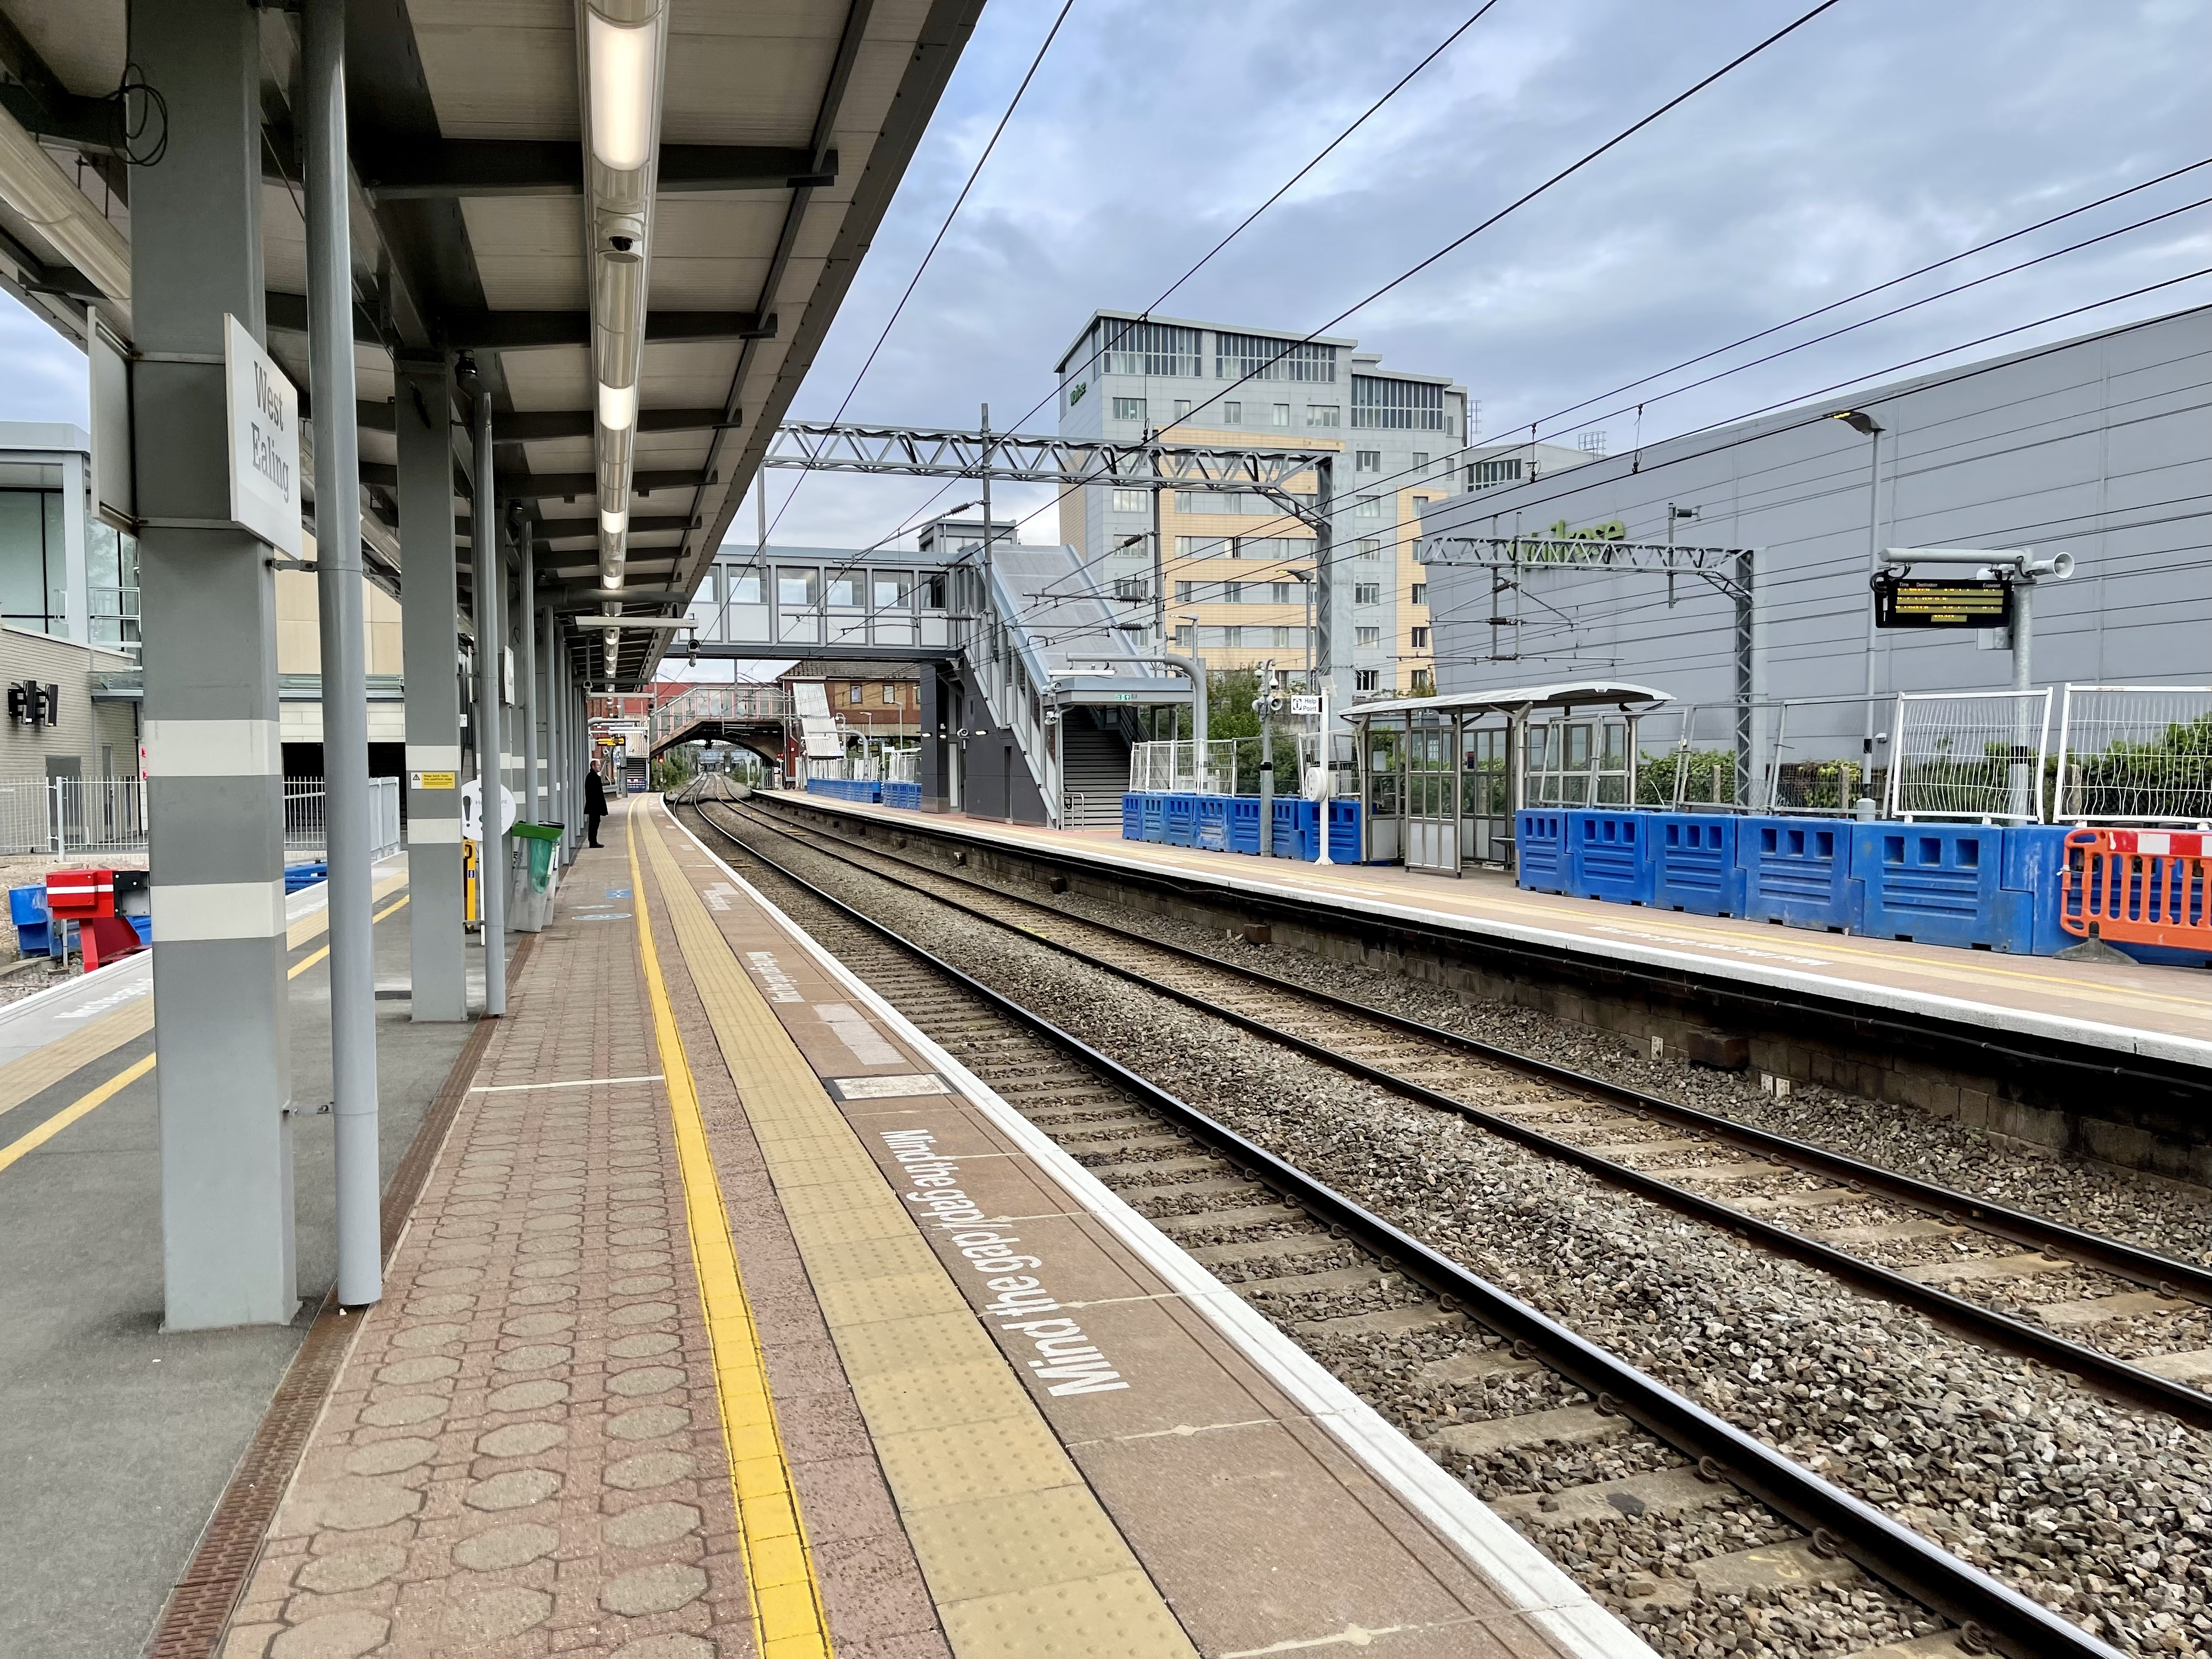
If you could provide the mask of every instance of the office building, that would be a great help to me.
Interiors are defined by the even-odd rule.
[[[1389,369],[1351,337],[1297,335],[1103,310],[1089,319],[1056,365],[1060,433],[1072,438],[1139,441],[1156,430],[1165,443],[1322,449],[1334,455],[1333,690],[1340,702],[1432,684],[1433,659],[1425,576],[1411,556],[1419,508],[1460,489],[1457,453],[1467,444],[1472,404],[1452,376]],[[1169,489],[1157,505],[1170,649],[1197,651],[1215,672],[1261,664],[1301,672],[1310,665],[1314,530],[1257,494]],[[1151,622],[1155,506],[1151,489],[1087,485],[1060,502],[1060,533],[1133,621]],[[1310,501],[1316,481],[1308,474],[1293,483]]]

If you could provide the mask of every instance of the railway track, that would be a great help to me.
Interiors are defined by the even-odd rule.
[[[1952,1283],[2008,1285],[2052,1267],[2072,1266],[2136,1288],[2058,1304],[2064,1315],[2088,1322],[2212,1304],[2212,1269],[1721,1116],[1091,918],[1081,918],[963,876],[778,823],[756,810],[724,808],[811,850],[1240,1026],[1253,1034],[1426,1106],[1451,1112],[1489,1132],[1923,1314],[1978,1341],[2059,1369],[2087,1386],[2202,1428],[2212,1428],[2212,1394],[2131,1361],[1946,1289],[1942,1274],[1958,1273]],[[1974,1235],[2020,1248],[2020,1255],[1985,1255],[1900,1268],[1847,1248],[1942,1242]],[[1871,1195],[1918,1213],[1903,1223],[1821,1231],[1786,1224]],[[1717,1194],[1787,1169],[1823,1183],[1801,1191],[1728,1202]],[[1624,1142],[1620,1135],[1656,1124],[1688,1137]],[[1531,1097],[1531,1083],[1566,1091]],[[2192,1363],[2203,1356],[2186,1350],[2171,1358]],[[1656,1170],[1628,1160],[1659,1158]]]
[[[744,873],[884,997],[1173,1237],[1199,1243],[1193,1252],[1327,1364],[1361,1343],[1414,1356],[1409,1387],[1452,1399],[1484,1382],[1513,1408],[1486,1415],[1462,1409],[1425,1434],[1429,1450],[1449,1466],[1534,1469],[1537,1449],[1605,1443],[1601,1479],[1506,1497],[1498,1506],[1532,1522],[1594,1516],[1634,1531],[1648,1560],[1675,1563],[1601,1588],[1651,1638],[1690,1653],[1711,1639],[1736,1649],[1748,1619],[1762,1639],[1800,1613],[1810,1638],[1779,1650],[1835,1656],[1913,1638],[1941,1644],[1913,1651],[2084,1656],[2117,1650],[1471,1270],[801,874],[762,843],[799,839],[748,813],[724,816],[688,807],[692,823],[739,855]],[[1873,1640],[1818,1639],[1838,1628],[1823,1596],[1848,1599]],[[1905,1602],[1948,1622],[1948,1638]],[[1547,1450],[1548,1467],[1574,1462]]]

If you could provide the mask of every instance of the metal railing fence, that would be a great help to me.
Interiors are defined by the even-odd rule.
[[[143,857],[149,850],[149,810],[146,782],[140,779],[53,779],[0,780],[0,854],[61,857],[101,854]],[[288,854],[326,852],[323,780],[289,778],[283,781],[283,848]],[[369,779],[373,857],[381,858],[398,850],[402,843],[402,780],[391,777]]]
[[[2051,811],[2053,821],[2212,826],[2212,687],[2149,687],[2069,684],[2063,688]]]
[[[1955,817],[2034,823],[2042,817],[2051,690],[1901,695],[1898,696],[1887,812],[1889,818]]]

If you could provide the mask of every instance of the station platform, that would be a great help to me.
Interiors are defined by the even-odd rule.
[[[575,1652],[647,1659],[1155,1656],[1351,1650],[1401,1656],[1648,1656],[1649,1649],[1486,1506],[774,908],[648,798],[630,799],[566,877],[553,922],[521,962],[388,1267],[384,1302],[358,1318],[222,1635],[223,1659],[462,1653],[485,1659]]]
[[[0,1652],[57,1659],[105,1659],[140,1652],[308,1333],[310,1318],[335,1270],[330,1116],[315,1109],[331,1098],[326,914],[319,885],[287,898],[298,1278],[305,1304],[294,1325],[179,1334],[162,1332],[157,1082],[150,956],[137,954],[0,1009],[0,1548],[11,1565],[0,1592]],[[378,1000],[383,1170],[393,1177],[472,1032],[468,1024],[413,1025],[404,994]],[[404,854],[376,867],[374,940],[379,982],[404,990],[411,910]]]
[[[1460,933],[1613,959],[1741,985],[1814,993],[1877,1008],[2197,1066],[2212,1067],[2212,974],[2202,969],[2132,964],[2093,965],[1807,930],[1522,890],[1503,872],[1471,871],[1458,878],[1413,872],[1398,866],[1330,866],[1125,841],[1114,830],[1061,830],[794,795],[766,798],[985,844],[1003,843],[1110,870],[1118,868],[1364,915],[1383,916],[1442,934]]]

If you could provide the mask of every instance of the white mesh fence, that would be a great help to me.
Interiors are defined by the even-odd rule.
[[[1904,694],[1898,698],[1891,750],[1887,813],[1892,818],[1942,817],[2036,822],[2042,817],[2051,693],[2047,689],[2020,692]]]
[[[2163,688],[2069,685],[2064,688],[2052,812],[2053,821],[2196,824],[2212,824],[2212,687]]]
[[[1199,744],[1193,742],[1158,741],[1133,744],[1131,751],[1131,792],[1235,793],[1237,774],[1237,743],[1232,738]]]

